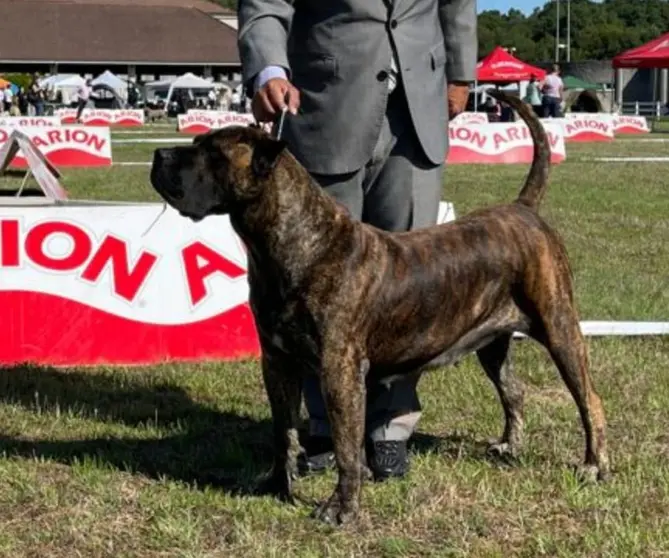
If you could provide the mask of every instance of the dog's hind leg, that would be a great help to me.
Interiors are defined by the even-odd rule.
[[[298,433],[299,416],[301,400],[301,377],[283,356],[271,357],[264,352],[262,359],[262,368],[264,381],[270,404],[273,422],[274,442],[274,461],[272,472],[259,489],[261,493],[273,494],[288,502],[294,502],[292,494],[292,479],[297,475],[297,457],[301,449],[299,444]]]
[[[477,355],[483,368],[497,390],[505,414],[505,423],[503,435],[498,442],[490,445],[487,452],[500,457],[517,457],[522,445],[523,431],[524,386],[514,373],[510,355],[510,345],[512,337],[510,334],[504,334],[477,351]]]
[[[609,462],[607,451],[605,415],[601,401],[595,390],[589,371],[588,354],[587,348],[576,313],[572,307],[565,313],[564,308],[559,314],[553,313],[552,319],[544,319],[545,339],[539,339],[547,348],[553,359],[578,408],[585,433],[586,447],[584,464],[579,472],[582,479],[587,481],[607,478],[609,473]]]

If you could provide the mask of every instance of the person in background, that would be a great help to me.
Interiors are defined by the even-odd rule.
[[[484,103],[482,105],[482,110],[488,114],[488,118],[490,122],[499,122],[501,117],[501,107],[492,96],[486,94]]]
[[[477,62],[477,12],[475,0],[404,0],[400,9],[392,0],[351,0],[331,3],[324,0],[246,0],[238,3],[239,29],[238,37],[244,86],[252,98],[252,111],[259,122],[273,122],[284,108],[289,109],[282,132],[291,152],[317,182],[330,195],[347,209],[352,218],[388,231],[404,231],[434,225],[437,220],[447,146],[448,117],[464,111]],[[368,462],[376,480],[405,476],[409,465],[407,443],[422,413],[416,390],[420,371],[410,377],[371,385],[368,389],[366,438]],[[304,395],[310,421],[305,456],[299,458],[302,473],[323,471],[334,463],[329,424],[317,375],[309,375],[304,380]]]
[[[4,92],[4,108],[6,112],[11,113],[14,102],[14,94],[12,90],[11,85],[6,85]]]
[[[207,95],[207,109],[211,110],[215,110],[216,109],[217,99],[217,93],[215,89],[210,89]]]
[[[43,116],[44,112],[44,102],[45,98],[43,89],[39,85],[37,79],[35,78],[32,83],[29,90],[30,95],[29,99],[30,103],[33,108],[35,116]]]
[[[242,100],[241,93],[238,87],[232,91],[230,103],[230,110],[236,112],[241,112]]]
[[[9,111],[10,116],[16,117],[20,117],[21,116],[21,112],[19,106],[17,95],[13,96],[12,104]]]
[[[231,101],[231,91],[227,86],[221,89],[221,94],[219,98],[219,107],[218,105],[219,110],[226,111],[230,109]]]
[[[17,101],[20,113],[23,116],[27,116],[29,112],[29,105],[27,95],[24,87],[21,87],[17,95]]]
[[[91,95],[91,79],[86,79],[77,89],[77,110],[75,122],[81,123],[81,118],[83,111],[87,105],[90,99]]]
[[[536,75],[532,74],[526,90],[524,101],[532,107],[536,115],[539,117],[543,116],[542,99],[539,84]]]
[[[5,111],[5,87],[0,87],[0,115],[3,115]]]
[[[139,94],[137,86],[133,80],[128,83],[128,99],[127,97],[128,106],[132,109],[136,108],[139,100]]]
[[[542,105],[544,118],[559,118],[561,115],[561,106],[564,86],[560,74],[560,65],[554,64],[551,71],[545,78],[543,86],[543,91]]]

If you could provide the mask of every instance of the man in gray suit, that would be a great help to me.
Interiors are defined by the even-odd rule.
[[[474,81],[477,56],[477,19],[476,0],[239,0],[239,47],[243,69],[243,79],[253,99],[253,113],[260,122],[274,121],[285,106],[292,116],[287,116],[282,134],[295,157],[305,166],[317,183],[348,209],[353,217],[389,231],[403,231],[436,224],[447,143],[448,116],[465,110],[470,83]],[[416,389],[419,373],[394,383],[369,386],[367,408],[368,463],[377,480],[405,474],[408,466],[407,443],[421,414]],[[318,472],[334,462],[327,417],[317,377],[305,379],[304,392],[311,428],[301,469]]]

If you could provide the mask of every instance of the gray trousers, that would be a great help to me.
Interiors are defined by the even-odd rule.
[[[435,165],[426,158],[413,127],[402,88],[398,88],[390,95],[383,124],[371,159],[364,167],[355,172],[342,175],[311,175],[321,186],[350,212],[353,218],[388,231],[404,231],[436,224],[441,191],[443,165]],[[416,390],[419,374],[392,383],[369,386],[367,397],[367,434],[372,441],[406,440],[411,436],[420,417],[421,409]],[[311,435],[330,437],[330,430],[319,382],[317,376],[310,376],[304,380],[304,397],[310,420],[309,429]]]

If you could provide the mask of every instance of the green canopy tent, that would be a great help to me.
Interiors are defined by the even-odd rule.
[[[601,99],[598,98],[598,92],[606,91],[603,85],[592,83],[573,76],[565,76],[563,80],[565,92],[565,103],[569,112],[602,112],[603,110]]]
[[[565,76],[563,79],[564,88],[568,90],[569,89],[579,89],[592,91],[597,90],[601,90],[604,88],[602,86],[597,84],[591,83],[576,77],[572,76]]]

